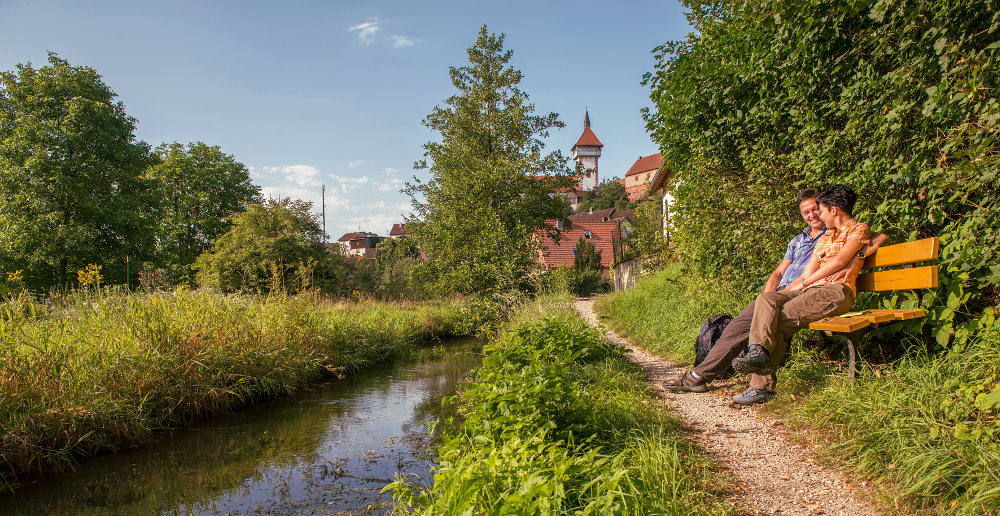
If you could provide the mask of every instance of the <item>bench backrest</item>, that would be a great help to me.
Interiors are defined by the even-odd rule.
[[[870,291],[885,291],[892,290],[932,288],[938,286],[938,268],[935,264],[926,266],[905,268],[864,273],[858,276],[856,285],[859,292]],[[937,259],[939,252],[939,237],[934,237],[905,243],[881,247],[865,259],[863,270],[867,269],[908,265],[920,262]]]

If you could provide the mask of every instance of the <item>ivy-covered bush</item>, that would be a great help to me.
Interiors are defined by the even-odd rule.
[[[784,252],[784,244],[801,226],[793,201],[798,188],[834,183],[850,185],[860,194],[855,217],[890,235],[890,244],[937,235],[942,239],[940,288],[922,297],[872,298],[871,303],[930,307],[925,323],[941,345],[965,338],[975,327],[991,321],[1000,279],[1000,180],[1000,98],[997,91],[1000,41],[1000,2],[993,0],[766,0],[759,2],[685,0],[695,31],[686,39],[656,48],[657,65],[646,78],[655,108],[645,113],[649,129],[679,179],[673,183],[672,240],[679,258],[705,274],[726,278],[747,289],[758,287]]]

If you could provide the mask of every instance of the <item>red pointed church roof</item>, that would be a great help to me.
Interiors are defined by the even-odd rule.
[[[585,126],[584,130],[581,136],[577,142],[574,147],[579,146],[594,146],[603,147],[603,145],[598,139],[594,133],[589,126]]]

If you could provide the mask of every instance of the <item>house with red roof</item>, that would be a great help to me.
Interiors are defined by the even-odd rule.
[[[406,235],[405,224],[399,223],[394,223],[389,233],[389,238],[398,238]]]
[[[344,235],[338,239],[339,248],[342,253],[347,256],[366,257],[374,261],[376,245],[384,239],[375,233],[363,232],[351,232]]]
[[[661,167],[663,162],[661,152],[647,156],[640,156],[624,176],[623,181],[629,200],[633,202],[637,200],[645,195],[654,177]]]
[[[619,221],[589,221],[579,220],[572,222],[570,227],[560,229],[556,221],[548,221],[556,228],[548,230],[543,229],[536,231],[536,235],[539,240],[540,248],[536,261],[546,267],[567,266],[573,266],[578,242],[583,239],[593,244],[595,248],[601,255],[601,263],[604,267],[604,275],[608,277],[616,255],[621,255],[623,251],[623,240]]]

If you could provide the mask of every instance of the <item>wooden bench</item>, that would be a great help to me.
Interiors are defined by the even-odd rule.
[[[858,293],[869,292],[932,288],[938,286],[938,268],[935,264],[915,267],[917,263],[937,259],[939,252],[939,239],[934,237],[895,245],[881,247],[865,259],[862,272],[858,277],[856,285]],[[877,328],[925,316],[925,310],[918,309],[864,309],[861,314],[847,317],[840,316],[829,317],[809,324],[810,329],[822,331],[831,336],[842,336],[847,340],[849,355],[849,377],[853,380],[856,374],[856,351],[867,333]],[[903,266],[897,269],[863,272],[868,269],[879,269],[896,266]]]

